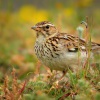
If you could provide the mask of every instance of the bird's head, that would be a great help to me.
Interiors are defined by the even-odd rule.
[[[34,30],[37,32],[37,37],[41,35],[43,35],[45,37],[49,37],[57,33],[58,31],[55,26],[51,23],[47,21],[44,21],[40,22],[30,28]]]

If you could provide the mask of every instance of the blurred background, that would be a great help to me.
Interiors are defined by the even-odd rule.
[[[88,16],[89,22],[90,32],[92,36],[92,40],[96,42],[100,43],[100,0],[0,0],[0,81],[2,81],[2,77],[3,77],[5,73],[9,73],[11,72],[10,70],[14,67],[17,69],[19,77],[23,79],[29,71],[30,72],[34,72],[36,68],[35,68],[37,60],[37,59],[34,53],[33,49],[36,36],[35,32],[32,29],[31,31],[31,26],[32,26],[38,22],[42,21],[47,20],[53,23],[57,26],[60,31],[70,33],[68,34],[72,34],[77,33],[76,29],[80,24],[81,21],[86,20],[86,16]]]

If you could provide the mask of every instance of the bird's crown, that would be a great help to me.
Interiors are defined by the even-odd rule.
[[[54,26],[51,22],[47,21],[44,21],[40,22],[36,24],[32,27],[30,27],[38,33],[38,37],[40,35],[42,35],[46,37],[51,35],[57,33],[57,28],[56,30],[55,24]]]

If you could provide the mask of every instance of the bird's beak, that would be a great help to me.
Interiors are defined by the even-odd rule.
[[[36,26],[32,26],[31,29],[36,30],[38,28]]]

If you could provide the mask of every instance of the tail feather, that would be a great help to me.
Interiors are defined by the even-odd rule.
[[[92,42],[92,51],[97,52],[99,51],[100,53],[100,44]]]
[[[100,44],[96,43],[92,43],[92,51],[94,55],[94,62],[99,63],[100,63]]]

